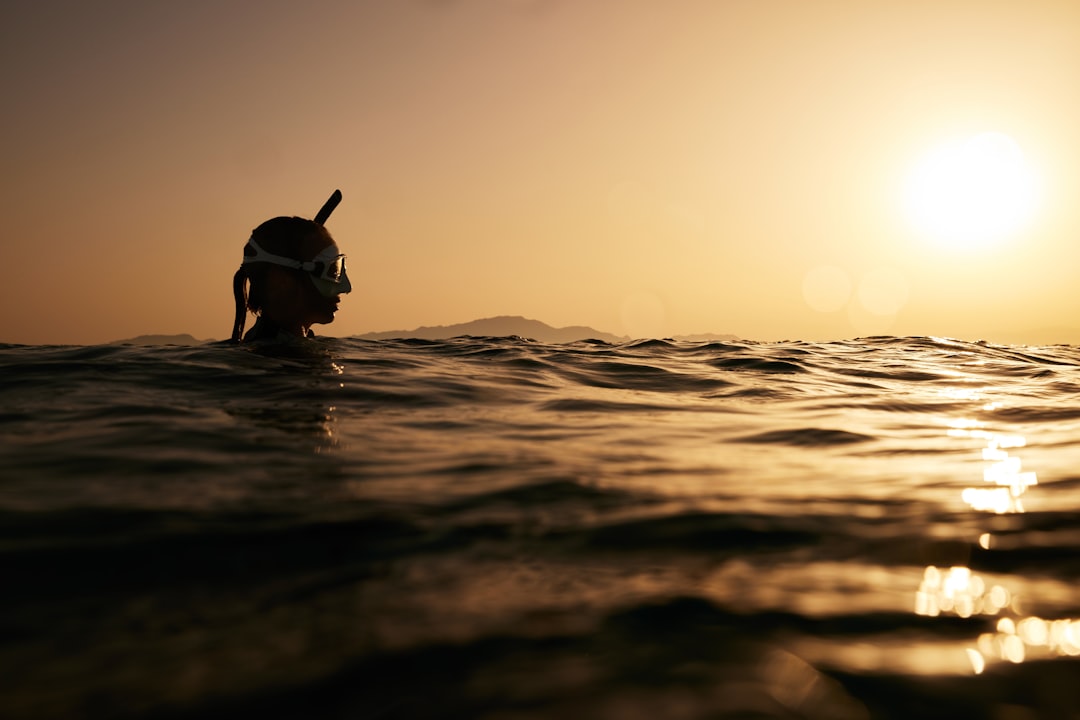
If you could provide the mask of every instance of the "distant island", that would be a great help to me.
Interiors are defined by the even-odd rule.
[[[575,326],[556,328],[540,321],[528,319],[520,316],[499,316],[446,326],[425,326],[410,330],[403,330],[372,332],[354,336],[363,339],[376,340],[409,338],[439,340],[462,336],[480,336],[497,337],[518,336],[549,343],[564,343],[592,339],[615,343],[626,342],[628,338],[604,332],[585,326]]]
[[[440,340],[463,336],[492,337],[518,336],[540,342],[557,344],[586,340],[597,340],[610,343],[624,343],[636,338],[617,335],[585,326],[573,326],[557,328],[540,321],[517,316],[497,316],[464,323],[442,326],[424,326],[411,330],[401,330],[372,332],[351,336],[365,340],[412,339]],[[214,340],[199,340],[189,334],[162,335],[154,334],[119,340],[112,343],[144,346],[163,345],[191,346],[205,344]],[[738,340],[738,336],[714,334],[676,335],[667,339],[694,342],[725,342]]]
[[[631,338],[601,331],[585,326],[573,326],[556,328],[540,321],[517,316],[498,316],[447,326],[425,326],[410,330],[372,332],[354,336],[362,339],[377,340],[411,338],[433,340],[439,340],[462,336],[482,336],[497,337],[518,336],[546,343],[565,343],[583,340],[597,340],[613,343],[628,342]],[[678,336],[669,339],[699,342],[731,341],[739,339],[733,335],[701,334]]]

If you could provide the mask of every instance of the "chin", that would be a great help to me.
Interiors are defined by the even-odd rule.
[[[323,324],[327,324],[334,321],[338,308],[336,303],[326,303],[314,313],[315,317],[313,321],[314,323]]]

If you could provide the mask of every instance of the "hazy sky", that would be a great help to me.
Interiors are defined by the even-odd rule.
[[[327,225],[348,257],[354,290],[325,334],[341,336],[511,314],[637,336],[716,332],[756,339],[838,339],[871,334],[938,335],[1005,342],[1080,341],[1080,3],[1026,1],[604,0],[120,1],[1,0],[0,67],[4,237],[0,252],[0,343],[99,343],[146,333],[189,333],[201,338],[227,338],[232,318],[231,278],[251,229],[272,215],[312,215],[335,187],[345,196]],[[919,225],[908,204],[909,181],[926,152],[974,137],[1004,138],[1029,180],[1026,222],[957,247]],[[962,172],[953,184],[970,185],[1002,171],[991,159],[989,169]],[[975,213],[982,217],[1007,202],[996,196]]]

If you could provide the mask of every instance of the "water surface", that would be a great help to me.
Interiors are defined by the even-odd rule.
[[[538,343],[519,338],[377,341],[319,339],[293,348],[223,346],[0,347],[0,569],[0,716],[35,718],[341,717],[348,718],[1063,717],[1080,709],[1080,553],[1080,348],[1011,347],[937,339],[884,337],[832,343]]]

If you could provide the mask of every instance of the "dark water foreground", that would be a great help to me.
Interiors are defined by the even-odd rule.
[[[273,351],[233,347],[0,347],[0,717],[7,718],[1017,718],[1080,718],[1080,349],[1003,347],[926,338],[874,338],[844,343],[547,345],[511,338],[462,338],[446,342],[325,340]]]

